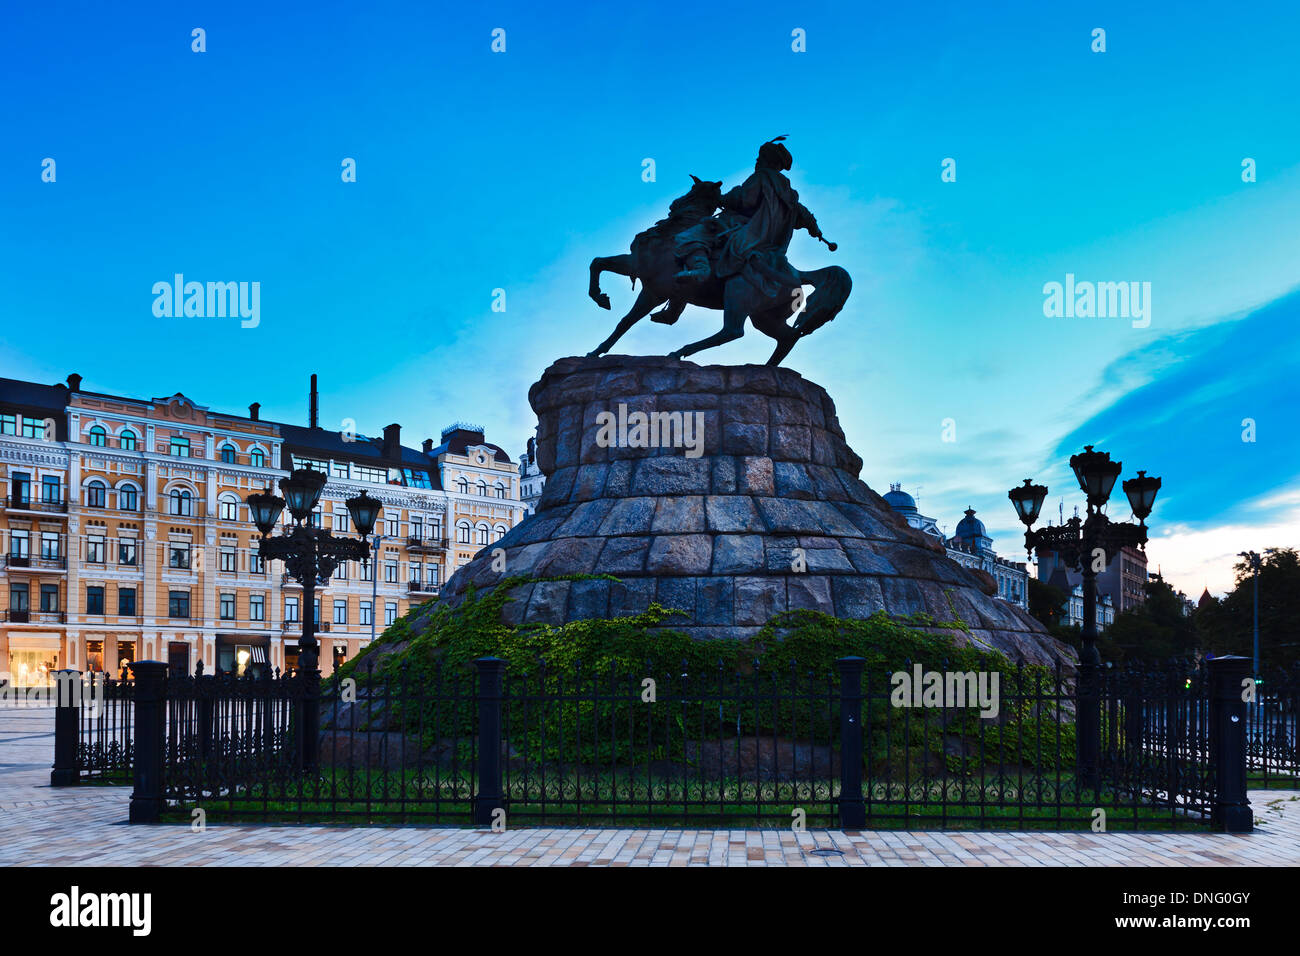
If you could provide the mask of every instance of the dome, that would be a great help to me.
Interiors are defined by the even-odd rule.
[[[983,522],[976,518],[974,509],[968,507],[965,512],[965,516],[957,525],[955,531],[955,537],[966,540],[988,536]]]
[[[885,501],[896,511],[906,513],[917,513],[917,506],[915,500],[910,494],[902,491],[900,483],[891,483],[890,491],[883,496]]]

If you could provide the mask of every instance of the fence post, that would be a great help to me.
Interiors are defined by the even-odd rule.
[[[164,753],[167,663],[155,661],[138,661],[129,665],[134,679],[134,720],[133,789],[129,806],[129,823],[158,823],[163,803],[162,776]]]
[[[862,677],[865,664],[864,657],[848,656],[837,660],[840,676],[840,729],[841,751],[839,814],[841,829],[863,829],[866,825],[866,812],[862,787],[863,779]]]
[[[79,781],[79,767],[78,763],[80,706],[79,682],[80,672],[74,669],[65,669],[55,672],[55,690],[56,696],[54,761],[50,779],[51,786],[63,786],[76,785]]]
[[[1218,829],[1231,833],[1250,832],[1253,828],[1253,815],[1247,795],[1245,703],[1243,699],[1243,682],[1252,678],[1252,659],[1240,656],[1226,656],[1211,659],[1209,663],[1211,690],[1210,758],[1215,774],[1215,795],[1210,822]]]
[[[504,806],[502,780],[502,696],[505,661],[495,657],[485,657],[474,660],[478,670],[478,724],[477,789],[473,804],[473,823],[478,826],[491,826],[494,812]]]

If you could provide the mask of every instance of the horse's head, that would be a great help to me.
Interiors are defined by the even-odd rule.
[[[670,216],[692,213],[710,216],[720,203],[722,182],[702,180],[692,174],[693,185],[687,193],[670,203]]]

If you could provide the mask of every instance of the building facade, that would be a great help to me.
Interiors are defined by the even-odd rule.
[[[0,512],[0,591],[8,598],[0,625],[0,671],[17,684],[44,683],[57,668],[119,672],[126,663],[143,658],[161,660],[189,673],[201,659],[206,671],[254,672],[295,666],[302,618],[301,589],[277,562],[261,562],[245,496],[272,487],[294,467],[314,467],[330,477],[313,522],[340,535],[352,535],[344,500],[364,489],[383,503],[374,560],[341,564],[331,582],[316,590],[321,669],[328,674],[411,607],[435,596],[448,574],[523,518],[514,463],[472,426],[455,425],[419,450],[401,446],[399,425],[389,425],[381,440],[318,428],[313,409],[307,428],[262,420],[255,403],[244,416],[216,412],[179,393],[163,398],[133,399],[85,391],[75,374],[56,387],[0,378],[0,475],[5,491]]]
[[[534,514],[543,491],[546,479],[536,461],[536,438],[529,438],[525,452],[520,456],[519,467],[519,474],[521,486],[520,497],[528,515]]]
[[[946,537],[934,519],[920,513],[913,497],[902,490],[900,484],[893,483],[884,498],[896,512],[911,526],[943,543],[949,558],[965,567],[980,569],[993,577],[997,584],[997,597],[1028,610],[1028,565],[1000,557],[993,549],[993,543],[981,521],[975,517],[975,510],[968,508],[952,537]]]

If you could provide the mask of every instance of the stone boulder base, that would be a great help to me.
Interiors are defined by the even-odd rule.
[[[831,399],[824,390],[789,369],[760,366],[706,366],[660,357],[607,356],[558,360],[530,390],[530,401],[539,418],[537,460],[548,481],[536,512],[450,577],[439,600],[457,605],[470,585],[487,590],[508,575],[548,576],[607,573],[622,579],[535,583],[517,588],[504,612],[509,622],[562,622],[637,614],[653,602],[684,612],[670,626],[698,638],[749,637],[778,612],[806,607],[844,618],[865,618],[882,609],[895,617],[924,612],[939,621],[963,620],[970,631],[949,631],[956,637],[1028,662],[1072,664],[1073,653],[1025,612],[988,594],[988,583],[949,559],[941,545],[906,524],[859,476],[863,461],[847,446]],[[697,453],[682,447],[635,447],[598,440],[601,412],[618,416],[622,405],[626,414],[677,413],[699,425]],[[505,574],[493,570],[495,548],[505,550]]]

